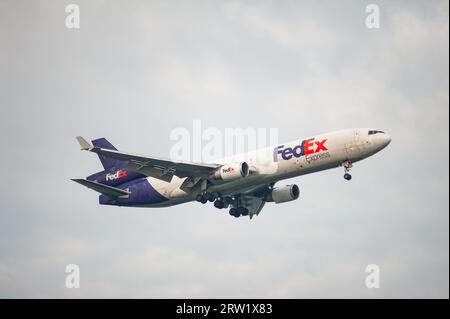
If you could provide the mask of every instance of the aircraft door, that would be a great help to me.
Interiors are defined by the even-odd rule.
[[[346,144],[346,151],[349,159],[359,159],[363,155],[366,153],[366,146],[365,139],[361,134],[360,130],[355,130],[353,134],[353,138],[350,138],[350,142]]]

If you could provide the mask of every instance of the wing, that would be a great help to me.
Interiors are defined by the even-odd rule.
[[[239,194],[234,195],[239,197],[239,205],[248,209],[250,220],[254,216],[259,214],[263,208],[266,202],[265,199],[266,196],[275,183],[271,183],[267,184],[262,184],[258,185]]]
[[[177,162],[165,159],[144,156],[96,147],[92,147],[85,139],[79,136],[77,139],[82,149],[90,151],[106,157],[128,162],[127,168],[136,171],[145,175],[160,179],[165,181],[170,182],[174,175],[181,178],[186,177],[194,177],[206,178],[220,166],[219,164],[191,163],[193,162]]]
[[[265,202],[262,198],[254,196],[248,195],[243,194],[242,196],[241,194],[241,206],[247,208],[249,212],[249,214],[250,220],[254,215],[258,215],[264,206]]]

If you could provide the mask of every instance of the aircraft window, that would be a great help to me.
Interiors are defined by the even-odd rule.
[[[368,135],[373,135],[378,133],[385,134],[383,131],[374,130],[370,130],[368,133]]]

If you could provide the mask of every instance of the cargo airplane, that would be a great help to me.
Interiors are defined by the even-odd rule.
[[[345,180],[351,180],[350,170],[354,163],[373,155],[383,149],[390,143],[391,139],[387,134],[379,130],[359,128],[337,131],[296,140],[245,154],[237,155],[210,163],[200,163],[176,161],[133,154],[119,151],[104,138],[93,140],[92,145],[80,136],[76,138],[83,149],[97,154],[105,170],[89,176],[85,179],[72,179],[76,182],[100,193],[99,204],[132,207],[165,207],[195,201],[202,203],[213,202],[215,207],[219,209],[229,208],[229,214],[235,217],[246,216],[252,217],[259,214],[266,202],[282,203],[298,199],[300,192],[299,187],[295,184],[279,186],[274,185],[281,180],[333,168],[343,167]]]

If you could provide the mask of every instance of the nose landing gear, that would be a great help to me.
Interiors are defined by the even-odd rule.
[[[343,163],[344,171],[345,169],[344,179],[348,180],[349,182],[352,178],[352,176],[349,172],[353,166],[351,162],[349,161],[347,161]]]

